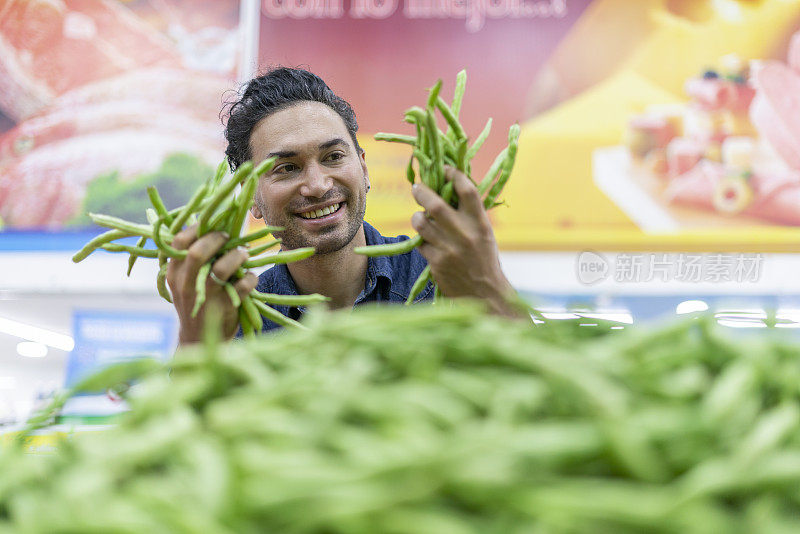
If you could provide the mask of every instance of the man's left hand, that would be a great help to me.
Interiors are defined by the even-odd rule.
[[[514,317],[521,317],[521,313],[508,303],[508,298],[515,292],[502,272],[497,245],[489,219],[477,189],[465,174],[450,166],[445,166],[445,179],[452,181],[459,200],[459,208],[453,208],[431,189],[423,184],[414,184],[413,195],[417,202],[426,211],[414,213],[411,220],[412,226],[424,240],[418,249],[428,262],[435,280],[446,297],[470,297],[484,299],[493,313]]]

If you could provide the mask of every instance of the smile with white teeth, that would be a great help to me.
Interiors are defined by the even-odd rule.
[[[338,203],[333,205],[320,209],[310,211],[299,214],[299,216],[305,219],[314,219],[328,215],[338,210],[341,204],[342,203]]]

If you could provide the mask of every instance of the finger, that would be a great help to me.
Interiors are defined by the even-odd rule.
[[[183,262],[183,267],[185,278],[182,282],[183,287],[194,286],[195,280],[201,266],[210,261],[219,250],[228,241],[228,236],[222,232],[212,232],[196,240],[187,250],[187,255]]]
[[[197,240],[197,233],[198,225],[193,225],[186,228],[177,234],[176,235],[172,242],[173,247],[179,250],[184,250],[189,248],[189,246]]]
[[[226,253],[216,261],[214,263],[212,267],[212,272],[220,281],[227,281],[249,257],[247,250],[238,248],[229,251]]]
[[[453,220],[458,213],[450,206],[437,194],[431,189],[423,184],[415,184],[412,188],[412,194],[419,205],[424,208],[426,213],[444,227],[454,228],[458,226]]]
[[[477,188],[469,178],[463,173],[457,169],[450,166],[445,166],[445,180],[453,182],[454,189],[459,199],[459,211],[464,211],[473,216],[477,215],[484,210]]]
[[[428,264],[430,264],[432,269],[434,269],[434,266],[439,265],[439,261],[443,253],[442,253],[441,249],[437,247],[433,244],[428,242],[424,242],[418,246],[417,249],[423,257],[427,260]]]
[[[252,272],[248,271],[246,275],[235,283],[234,286],[240,298],[243,298],[256,288],[258,283],[258,277]]]
[[[411,222],[413,228],[422,238],[424,242],[431,244],[435,246],[440,246],[445,243],[447,239],[442,230],[438,225],[435,220],[429,219],[424,212],[417,212],[412,215]]]

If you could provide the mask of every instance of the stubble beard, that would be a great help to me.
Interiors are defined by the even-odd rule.
[[[351,242],[363,224],[366,206],[365,195],[357,199],[351,194],[346,194],[345,207],[347,211],[345,222],[336,225],[321,229],[318,233],[311,235],[302,230],[296,216],[291,214],[282,214],[279,218],[267,211],[263,205],[258,206],[265,215],[266,224],[284,227],[286,229],[272,234],[276,237],[281,239],[283,247],[289,250],[306,247],[315,247],[315,255],[329,254],[341,250]]]

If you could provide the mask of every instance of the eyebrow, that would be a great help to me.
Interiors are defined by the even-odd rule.
[[[341,138],[335,138],[320,144],[318,147],[319,150],[323,150],[339,145],[348,146],[345,140]],[[273,157],[282,158],[289,158],[297,156],[297,151],[276,151],[268,154],[267,158]]]

